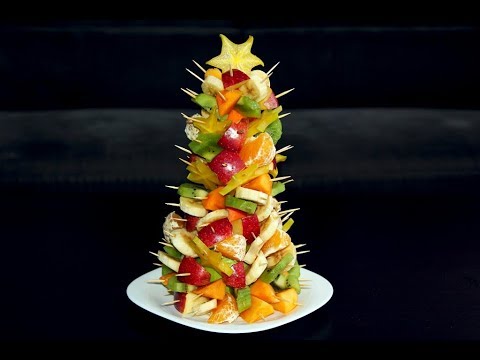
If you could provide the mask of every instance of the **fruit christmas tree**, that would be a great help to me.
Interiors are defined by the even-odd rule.
[[[270,77],[278,63],[267,72],[253,68],[264,65],[262,60],[251,52],[254,37],[250,36],[244,43],[236,44],[221,33],[222,53],[206,62],[206,69],[194,61],[202,75],[186,69],[201,82],[201,91],[182,89],[191,99],[198,111],[192,115],[182,114],[185,119],[186,145],[177,147],[186,153],[186,159],[181,159],[186,165],[187,175],[184,183],[166,186],[177,191],[178,202],[166,204],[176,207],[164,219],[162,248],[154,254],[161,263],[162,275],[151,282],[164,285],[171,293],[174,299],[163,305],[172,305],[184,316],[205,316],[211,324],[231,323],[236,320],[251,323],[267,318],[277,311],[287,315],[296,309],[301,288],[299,279],[301,267],[297,259],[297,248],[305,244],[294,244],[289,232],[294,221],[291,216],[297,209],[281,210],[286,201],[278,201],[276,196],[286,190],[285,184],[293,180],[288,176],[279,176],[279,169],[287,157],[284,152],[293,146],[277,148],[282,135],[282,119],[289,114],[284,113],[278,99],[293,89],[276,94],[271,88]]]

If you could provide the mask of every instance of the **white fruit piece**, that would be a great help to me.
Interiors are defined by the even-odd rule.
[[[205,303],[210,300],[209,298],[195,294],[192,292],[187,292],[185,301],[184,312],[183,310],[183,315],[187,315],[192,313],[197,308],[202,304]]]
[[[166,253],[160,250],[157,253],[158,260],[163,264],[174,271],[178,273],[180,264],[180,261],[177,260],[170,256]]]
[[[204,207],[201,201],[194,199],[181,196],[180,197],[180,209],[185,213],[193,216],[200,217],[206,216],[208,212]]]
[[[255,260],[252,264],[246,275],[246,285],[249,285],[256,281],[267,267],[268,263],[266,258],[262,251],[259,251],[259,252]]]
[[[255,214],[257,215],[259,222],[262,222],[269,217],[272,211],[280,207],[279,206],[278,201],[273,196],[269,195],[266,201],[265,205],[261,205],[257,207]]]
[[[212,299],[200,304],[193,307],[192,311],[192,315],[194,316],[198,316],[206,314],[210,312],[217,307],[218,301],[217,303],[217,299]]]
[[[235,197],[246,200],[248,200],[260,205],[265,205],[267,202],[269,195],[263,192],[256,190],[243,187],[239,186],[238,188],[237,186],[235,193]]]
[[[266,241],[272,237],[277,229],[281,227],[282,221],[281,223],[281,218],[276,211],[272,211],[270,215],[266,221],[261,225],[259,237],[260,237],[265,241]]]
[[[172,211],[166,216],[162,227],[163,229],[164,238],[165,238],[167,242],[170,242],[170,238],[169,234],[178,229],[184,228],[184,224],[180,215],[179,215],[174,211]]]
[[[198,220],[196,227],[198,231],[199,230],[205,226],[217,220],[223,219],[228,217],[229,213],[227,209],[217,209],[219,210],[215,210],[208,212],[205,216]]]
[[[170,232],[169,237],[171,243],[178,251],[184,255],[192,257],[198,257],[198,254],[194,250],[191,244],[191,241],[195,234],[196,233],[187,231],[184,227],[183,229],[178,229]]]
[[[294,266],[296,259],[296,249],[293,243],[291,242],[287,247],[272,254],[267,257],[267,268],[270,268],[269,269],[273,267],[282,259],[284,255],[288,253],[292,253],[294,256],[291,262],[285,267],[284,271],[288,271],[289,270]]]
[[[203,93],[214,96],[219,92],[223,91],[224,90],[223,81],[218,78],[214,76],[210,75],[206,76],[201,86]]]
[[[268,77],[264,72],[260,71],[258,72],[252,71],[252,74],[250,74],[250,78],[240,87],[240,90],[247,96],[251,98],[256,101],[262,100],[268,96],[269,86],[267,85]],[[261,73],[265,74],[264,77]]]

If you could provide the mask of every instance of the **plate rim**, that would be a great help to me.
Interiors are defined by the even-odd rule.
[[[305,268],[301,268],[301,274],[302,278],[313,280],[321,285],[320,287],[323,292],[317,302],[311,303],[307,308],[302,302],[302,308],[295,312],[284,315],[280,314],[280,317],[267,321],[250,324],[225,323],[219,324],[210,324],[206,322],[191,319],[187,316],[183,316],[179,313],[174,315],[167,311],[163,311],[161,307],[156,308],[147,305],[141,295],[139,296],[139,289],[149,286],[156,286],[145,281],[161,275],[161,266],[139,276],[130,282],[126,289],[127,297],[135,304],[141,308],[151,313],[179,324],[199,330],[220,333],[250,333],[268,330],[284,325],[304,317],[323,307],[332,298],[334,291],[331,282],[321,275]],[[311,295],[312,288],[306,288],[299,294],[299,299],[303,298],[309,294]],[[159,289],[163,294],[169,295],[167,289],[163,287]],[[313,290],[313,293],[319,292],[319,288]]]

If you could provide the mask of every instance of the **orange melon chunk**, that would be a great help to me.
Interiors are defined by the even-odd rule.
[[[272,185],[273,183],[269,174],[265,173],[255,178],[249,182],[243,185],[243,187],[259,191],[267,194],[270,195],[272,191]]]
[[[217,280],[201,287],[196,288],[193,292],[193,293],[204,296],[205,297],[213,299],[222,300],[224,297],[226,293],[226,285],[222,279]]]
[[[236,90],[225,90],[221,92],[224,96],[225,100],[219,95],[217,93],[216,98],[218,106],[218,113],[222,116],[227,114],[231,111],[238,101],[243,94],[240,90],[234,89]]]
[[[273,314],[275,311],[273,305],[263,300],[256,296],[251,295],[251,306],[247,309],[240,313],[241,318],[248,323],[253,323],[257,321],[262,320]]]
[[[277,303],[281,301],[276,296],[275,290],[272,285],[263,281],[259,279],[252,284],[250,286],[251,295],[253,295],[271,304]]]
[[[298,306],[298,294],[293,287],[288,289],[282,290],[276,293],[277,297],[280,301],[272,305],[274,309],[283,313],[286,314],[290,312]]]

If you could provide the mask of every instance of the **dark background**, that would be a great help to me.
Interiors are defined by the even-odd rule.
[[[334,297],[322,308],[300,320],[269,331],[235,336],[244,341],[318,340],[326,347],[368,345],[435,350],[476,351],[480,335],[479,190],[480,118],[478,94],[480,85],[480,30],[473,11],[462,11],[429,12],[333,14],[300,17],[293,9],[290,15],[223,20],[182,16],[123,16],[4,16],[0,25],[0,237],[3,241],[1,338],[5,344],[56,344],[61,342],[146,344],[186,337],[210,341],[230,341],[227,335],[202,332],[175,324],[138,308],[126,297],[126,288],[133,279],[153,268],[150,254],[161,237],[161,223],[176,195],[163,186],[181,183],[186,175],[174,144],[186,146],[181,113],[197,110],[179,88],[199,89],[199,82],[184,70],[197,70],[191,59],[203,63],[220,52],[220,32],[239,44],[254,35],[253,52],[265,62],[265,71],[280,61],[270,81],[277,93],[295,87],[295,91],[283,98],[283,108],[292,114],[285,119],[281,146],[294,145],[280,171],[295,178],[281,197],[292,207],[302,208],[291,231],[294,242],[309,244],[310,253],[303,255],[307,268],[327,278],[334,286]]]

